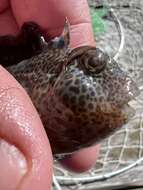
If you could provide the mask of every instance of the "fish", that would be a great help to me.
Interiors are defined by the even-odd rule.
[[[44,44],[40,53],[13,65],[5,67],[25,89],[37,110],[41,119],[50,142],[53,154],[59,156],[72,154],[74,152],[79,150],[99,143],[127,123],[135,115],[135,110],[130,106],[129,102],[139,95],[139,91],[138,87],[131,77],[120,67],[118,63],[105,52],[94,46],[82,46],[71,49],[70,45],[70,22],[66,19],[63,31],[59,36],[53,38],[47,42],[43,42]]]

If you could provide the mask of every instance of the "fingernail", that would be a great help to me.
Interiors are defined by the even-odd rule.
[[[27,162],[25,157],[20,150],[13,145],[9,143],[2,139],[0,139],[0,190],[15,190],[19,184],[23,176],[24,176],[27,171]]]

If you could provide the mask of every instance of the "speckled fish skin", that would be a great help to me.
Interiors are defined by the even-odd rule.
[[[53,39],[48,45],[42,53],[27,60],[25,60],[16,65],[7,68],[10,73],[18,80],[28,93],[38,111],[48,136],[52,148],[53,154],[59,155],[62,154],[68,154],[82,148],[90,146],[99,142],[116,130],[123,126],[134,114],[133,109],[128,105],[129,101],[136,97],[138,95],[139,91],[133,80],[124,72],[121,69],[115,61],[111,59],[108,55],[95,47],[85,46],[79,47],[73,50],[69,49],[69,27],[67,22],[63,34],[58,38]]]

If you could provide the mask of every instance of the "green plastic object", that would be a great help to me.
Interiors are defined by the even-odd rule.
[[[90,11],[92,22],[93,29],[94,35],[99,35],[105,33],[106,29],[106,25],[104,21],[103,17],[107,14],[108,10],[107,8],[101,8],[99,9],[93,8],[91,6]]]

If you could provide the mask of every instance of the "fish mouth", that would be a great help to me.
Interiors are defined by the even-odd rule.
[[[141,91],[140,90],[139,88],[133,80],[131,80],[133,81],[129,80],[127,86],[129,98],[129,101],[125,104],[124,104],[122,108],[122,112],[125,113],[127,117],[127,121],[128,121],[134,117],[136,113],[136,111],[131,104],[132,100],[133,101],[137,99],[135,98],[139,96]]]
[[[132,78],[127,78],[127,82],[126,89],[130,98],[129,101],[133,100],[134,98],[135,100],[135,96],[136,97],[140,94],[140,90],[136,83],[132,80],[130,79]]]
[[[129,99],[128,100],[122,107],[122,112],[126,114],[127,120],[128,121],[135,116],[136,111],[135,110],[132,106],[131,104],[130,106],[131,101],[135,100],[138,95],[139,97],[140,91],[140,90],[136,83],[132,80],[130,79],[132,78],[127,78],[127,83],[126,87],[128,94]]]

